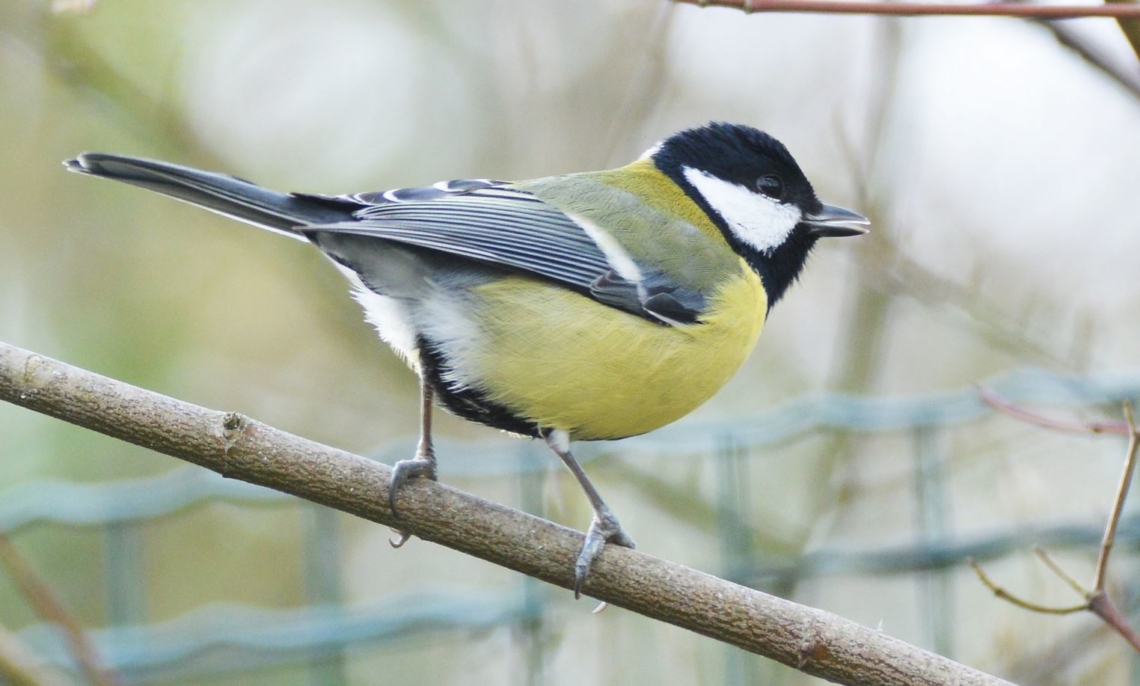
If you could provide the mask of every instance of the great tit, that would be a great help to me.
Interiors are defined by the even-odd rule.
[[[753,349],[769,311],[796,278],[818,238],[865,234],[870,222],[855,212],[823,204],[786,148],[771,136],[747,126],[716,122],[672,134],[626,167],[513,182],[482,179],[446,181],[427,187],[333,196],[275,192],[231,176],[121,155],[87,153],[65,163],[69,170],[140,186],[315,245],[347,276],[367,319],[421,379],[421,433],[415,456],[394,465],[389,492],[393,513],[400,487],[411,477],[437,479],[430,427],[434,400],[461,417],[515,434],[543,439],[575,475],[595,512],[574,570],[574,592],[578,597],[593,562],[606,543],[635,547],[571,453],[571,440],[619,439],[648,432],[681,418],[705,402],[732,377]]]

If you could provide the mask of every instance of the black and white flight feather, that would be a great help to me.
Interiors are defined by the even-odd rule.
[[[514,189],[506,182],[479,179],[442,182],[426,187],[336,196],[292,194],[298,198],[347,207],[352,211],[352,220],[326,224],[313,224],[297,227],[301,233],[320,232],[368,236],[439,252],[548,279],[590,297],[599,302],[661,324],[676,325],[696,322],[705,303],[702,294],[678,286],[662,273],[643,267],[643,278],[636,283],[622,278],[593,238],[570,215],[524,191]]]
[[[68,162],[72,171],[114,178],[210,209],[215,212],[298,238],[316,239],[318,234],[346,234],[366,236],[549,280],[609,306],[666,326],[697,322],[706,302],[702,294],[679,286],[660,272],[641,264],[642,278],[634,282],[622,276],[606,254],[580,223],[563,211],[506,182],[486,179],[452,180],[430,186],[335,196],[274,192],[234,176],[203,171],[159,161],[90,152]]]

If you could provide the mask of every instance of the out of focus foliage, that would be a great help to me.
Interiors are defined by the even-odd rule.
[[[329,193],[382,189],[463,177],[522,178],[622,165],[665,134],[713,119],[750,123],[784,140],[826,200],[867,212],[875,228],[865,239],[820,245],[799,285],[776,307],[752,360],[723,392],[672,431],[719,438],[682,456],[613,444],[587,466],[641,548],[848,616],[1000,675],[1040,683],[1127,683],[1132,663],[1127,647],[1087,617],[1041,618],[996,602],[961,563],[930,573],[910,568],[756,580],[755,571],[811,552],[942,545],[997,534],[1012,536],[989,570],[1009,586],[1044,600],[1068,601],[1068,590],[1028,555],[1034,531],[1061,523],[1098,527],[1110,501],[1124,446],[1115,441],[1052,434],[1001,419],[880,432],[815,431],[748,451],[740,437],[762,413],[805,396],[836,392],[872,397],[940,393],[1025,366],[1111,381],[1133,379],[1140,342],[1139,220],[1140,98],[1040,25],[1007,19],[891,19],[761,15],[648,2],[491,2],[236,0],[102,0],[87,12],[54,14],[45,0],[0,0],[0,339],[193,402],[246,413],[295,433],[363,453],[410,438],[416,431],[415,379],[364,324],[339,275],[308,247],[138,190],[65,174],[59,161],[86,150],[132,153],[222,170],[277,188]],[[14,541],[92,629],[129,625],[226,626],[233,608],[300,611],[314,604],[381,613],[395,600],[436,613],[382,637],[339,639],[318,621],[291,652],[220,648],[127,674],[169,683],[392,683],[807,683],[803,675],[615,609],[598,616],[563,592],[417,541],[394,553],[382,528],[274,499],[268,504],[213,502],[133,522],[94,526],[42,522],[18,528]],[[0,495],[48,479],[99,483],[161,475],[179,467],[173,460],[0,405]],[[480,469],[479,451],[509,456],[533,449],[482,428],[441,419],[443,480],[582,528],[589,508],[552,459],[547,476]],[[1064,24],[1120,65],[1136,70],[1135,56],[1111,19]],[[0,576],[0,623],[16,632],[38,621],[20,593]],[[1126,544],[1112,568],[1127,595],[1135,566]],[[1075,571],[1092,565],[1091,545],[1060,553]],[[502,618],[478,603],[500,602],[526,609]],[[109,658],[129,663],[129,640]]]

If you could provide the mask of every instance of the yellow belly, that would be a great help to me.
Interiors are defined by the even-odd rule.
[[[694,325],[663,326],[595,302],[579,294],[516,275],[477,287],[479,352],[475,361],[489,398],[544,428],[566,429],[573,439],[610,439],[642,434],[677,420],[705,402],[731,378],[751,352],[763,326],[768,303],[758,276],[742,262],[739,277],[726,280],[712,299],[711,313]]]

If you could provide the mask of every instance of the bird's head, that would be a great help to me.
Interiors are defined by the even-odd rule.
[[[870,221],[855,212],[822,203],[816,196],[812,186],[785,147],[766,133],[747,126],[715,122],[704,126],[679,132],[657,144],[645,153],[661,171],[669,176],[706,212],[721,231],[729,244],[760,276],[767,290],[769,309],[796,279],[816,241],[822,237],[854,236],[866,233]]]

